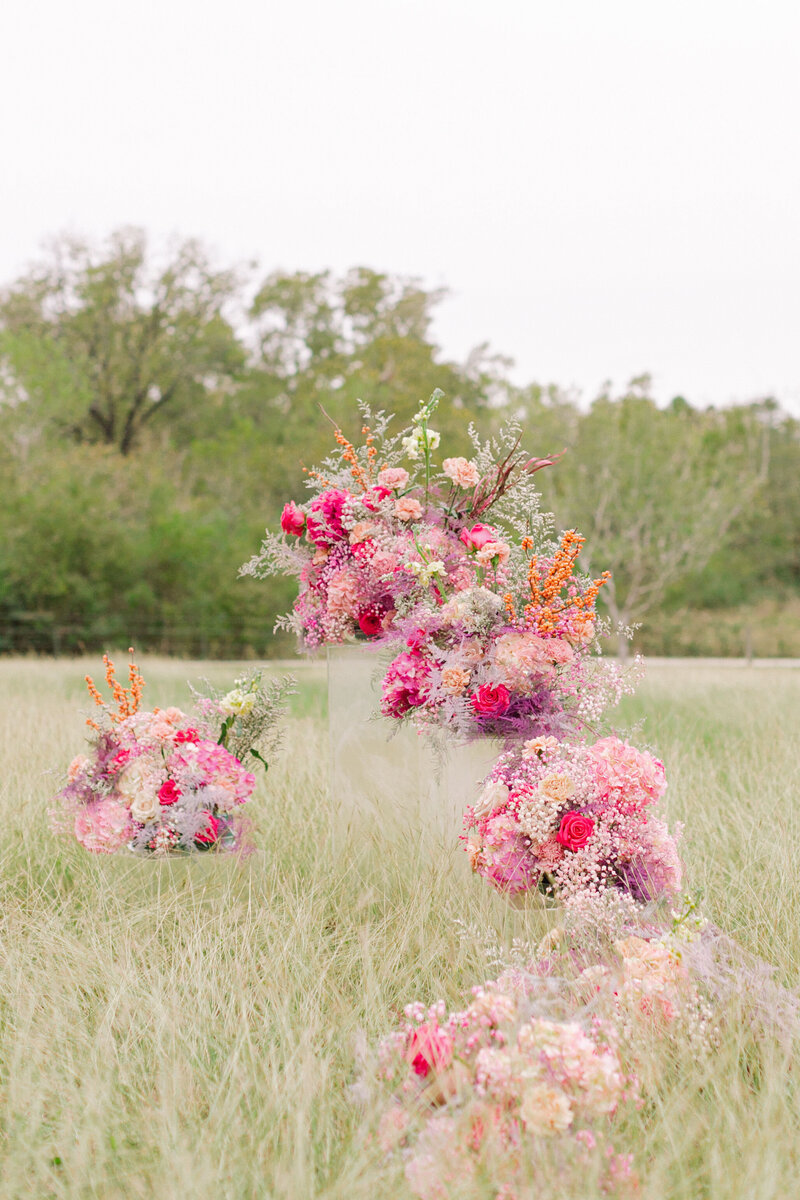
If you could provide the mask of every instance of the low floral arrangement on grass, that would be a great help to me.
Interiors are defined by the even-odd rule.
[[[408,1184],[418,1200],[450,1200],[482,1182],[488,1195],[520,1198],[559,1186],[559,1194],[637,1194],[638,1180],[631,1154],[617,1152],[615,1126],[623,1113],[641,1105],[678,1044],[690,1044],[697,1056],[713,1051],[718,1034],[704,985],[695,978],[691,955],[704,933],[705,922],[694,917],[692,900],[661,931],[625,921],[624,913],[616,912],[616,931],[604,940],[552,930],[532,955],[504,968],[496,979],[472,989],[470,1003],[448,1014],[444,1003],[407,1005],[398,1028],[379,1044],[376,1059],[366,1062],[356,1093],[370,1109],[375,1138],[389,1166],[401,1164]]]
[[[130,661],[128,687],[116,680],[114,664],[103,656],[112,703],[106,702],[90,676],[85,676],[89,692],[99,709],[98,719],[86,720],[94,732],[89,753],[78,755],[69,766],[67,782],[56,797],[52,823],[58,831],[75,837],[84,848],[95,853],[114,853],[124,848],[137,853],[159,855],[244,850],[245,842],[241,807],[251,798],[257,780],[245,761],[266,767],[265,752],[276,745],[276,729],[290,681],[274,681],[264,686],[258,674],[241,679],[228,694],[195,695],[195,713],[191,715],[176,707],[141,711],[144,682],[134,661]]]
[[[681,888],[681,865],[676,842],[664,822],[649,811],[665,793],[666,779],[662,762],[616,737],[606,737],[592,744],[569,744],[547,736],[527,741],[522,748],[503,755],[489,775],[478,802],[465,810],[463,842],[474,870],[497,889],[513,896],[537,889],[575,907],[603,892],[615,892],[637,904],[673,898]]]

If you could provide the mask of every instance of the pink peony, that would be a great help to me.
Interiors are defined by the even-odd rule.
[[[474,713],[479,717],[500,717],[508,711],[510,704],[510,694],[508,690],[503,684],[493,685],[486,683],[478,688],[470,697]]]
[[[556,836],[558,842],[567,849],[576,851],[586,846],[594,831],[595,823],[593,819],[575,811],[570,811],[562,817],[559,830]]]
[[[497,530],[487,525],[481,523],[477,523],[469,530],[463,529],[460,535],[461,542],[466,546],[469,551],[475,551],[479,550],[488,542],[496,542],[500,540]]]
[[[182,792],[173,779],[168,779],[163,783],[158,792],[158,798],[161,805],[169,806],[175,803],[182,795]]]
[[[406,522],[417,520],[422,516],[423,510],[419,501],[411,497],[402,497],[395,502],[393,510],[394,516],[399,520]]]
[[[391,468],[387,467],[380,471],[377,477],[377,481],[380,486],[392,490],[396,490],[405,487],[409,481],[409,473],[404,469],[399,467]]]
[[[304,530],[306,521],[305,514],[295,502],[291,501],[285,505],[281,515],[280,522],[282,531],[286,534],[294,536],[301,536]]]
[[[114,799],[107,798],[100,801],[92,803],[76,815],[74,825],[75,836],[81,845],[88,850],[97,853],[113,853],[127,842],[133,833],[128,811],[125,806]]]

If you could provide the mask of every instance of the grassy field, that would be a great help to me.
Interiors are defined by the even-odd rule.
[[[412,998],[454,1000],[489,973],[477,946],[458,937],[458,918],[495,932],[501,940],[538,934],[537,916],[510,907],[447,860],[431,863],[412,835],[405,846],[333,848],[326,789],[324,680],[320,668],[303,668],[284,753],[262,783],[256,807],[258,852],[242,865],[215,859],[163,863],[93,858],[49,833],[46,804],[83,737],[81,676],[96,663],[0,660],[0,798],[4,829],[0,883],[0,1131],[0,1197],[207,1200],[267,1198],[370,1200],[408,1196],[402,1177],[387,1172],[363,1135],[364,1117],[347,1096],[356,1044],[385,1033],[396,1010]],[[619,723],[663,756],[670,780],[668,816],[686,821],[684,852],[690,882],[703,892],[707,914],[748,948],[774,963],[782,982],[796,983],[800,961],[800,866],[798,806],[800,671],[660,665],[619,715]],[[688,1052],[665,1072],[650,1102],[621,1129],[617,1147],[634,1149],[646,1200],[790,1200],[800,1192],[800,1112],[792,1063],[768,1039],[754,1049],[749,1032],[733,1020],[711,1062],[696,1062]],[[231,665],[145,661],[148,705],[186,700],[186,678],[227,682],[236,671]],[[548,1196],[567,1195],[551,1184]]]

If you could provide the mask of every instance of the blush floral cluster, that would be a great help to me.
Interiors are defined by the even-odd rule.
[[[624,894],[639,904],[676,896],[681,886],[681,865],[676,843],[665,823],[651,812],[666,790],[666,780],[662,762],[614,736],[589,744],[570,744],[545,735],[528,741],[500,758],[487,779],[477,803],[465,810],[463,842],[474,870],[498,890],[514,896],[537,888],[575,907],[609,891]]]
[[[241,808],[253,795],[257,778],[241,759],[248,757],[265,765],[259,746],[272,739],[272,726],[281,709],[276,688],[262,687],[258,674],[241,681],[223,697],[198,697],[197,711],[193,716],[174,706],[145,712],[139,707],[144,683],[134,662],[130,667],[131,688],[122,688],[115,678],[114,664],[105,656],[106,676],[115,704],[106,704],[90,676],[86,678],[90,693],[99,709],[99,720],[88,719],[94,735],[87,753],[77,755],[70,764],[66,783],[56,797],[52,817],[57,831],[73,836],[89,852],[112,854],[124,848],[140,853],[160,855],[244,848]]]

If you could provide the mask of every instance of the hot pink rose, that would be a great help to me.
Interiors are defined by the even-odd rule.
[[[382,632],[382,621],[381,614],[372,610],[368,610],[361,613],[358,619],[359,629],[367,636],[375,636]]]
[[[296,503],[292,501],[285,505],[280,519],[281,529],[286,534],[294,536],[301,536],[304,530],[306,521],[305,515]]]
[[[559,830],[556,836],[558,842],[567,849],[577,851],[586,845],[594,830],[594,820],[578,812],[570,811],[562,817]]]
[[[453,1056],[453,1039],[449,1031],[432,1022],[424,1022],[412,1033],[406,1053],[406,1057],[416,1075],[426,1077],[431,1070],[438,1071],[445,1069],[451,1064]]]
[[[218,839],[221,826],[221,821],[210,813],[205,810],[200,814],[206,818],[206,825],[195,834],[195,842],[204,845],[213,845]]]
[[[469,530],[463,529],[460,535],[460,539],[469,551],[476,551],[481,549],[486,543],[500,541],[500,536],[496,529],[481,523],[477,523]]]
[[[493,685],[485,683],[476,690],[470,698],[475,714],[482,717],[494,717],[501,716],[506,713],[510,705],[510,692],[503,684]]]
[[[168,779],[163,783],[158,792],[158,798],[161,805],[169,806],[175,803],[183,793],[173,779]]]

